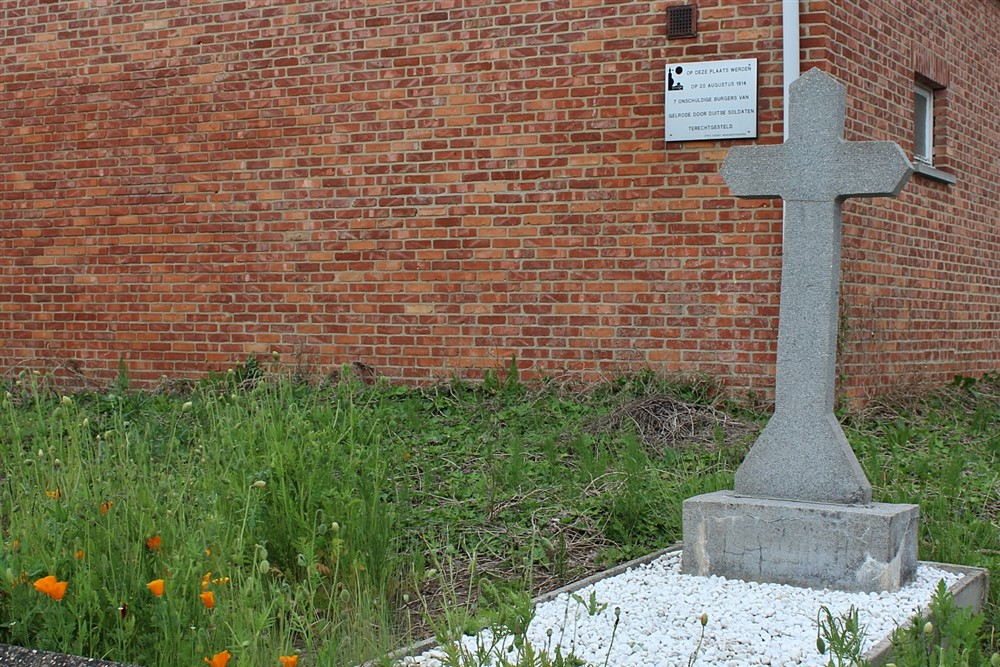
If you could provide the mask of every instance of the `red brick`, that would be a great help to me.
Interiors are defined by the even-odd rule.
[[[503,367],[516,354],[525,373],[572,372],[587,380],[644,368],[712,372],[735,390],[771,391],[780,269],[780,202],[733,200],[717,171],[731,142],[663,143],[663,67],[666,62],[749,57],[759,58],[759,143],[778,143],[782,134],[780,1],[700,3],[697,38],[666,40],[664,2],[503,3],[499,1],[314,3],[307,0],[199,3],[180,9],[150,0],[97,8],[77,2],[59,14],[37,13],[31,0],[15,0],[0,7],[0,170],[0,314],[0,368],[72,358],[97,379],[112,378],[122,357],[137,381],[224,368],[270,350],[306,354],[320,369],[360,361],[391,377],[418,381]],[[999,255],[995,229],[997,118],[992,98],[1000,73],[981,45],[998,43],[1000,12],[993,3],[915,1],[904,8],[852,1],[808,3],[802,19],[804,66],[820,65],[849,84],[848,139],[892,139],[912,151],[910,97],[915,76],[942,84],[940,165],[959,176],[952,187],[917,176],[899,199],[852,200],[845,208],[842,367],[847,395],[859,398],[914,375],[943,380],[996,368]]]

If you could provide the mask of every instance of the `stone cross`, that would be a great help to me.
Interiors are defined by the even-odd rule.
[[[789,138],[781,145],[737,147],[730,150],[722,168],[722,176],[737,197],[752,198],[781,197],[784,201],[783,246],[774,413],[735,476],[735,492],[740,495],[829,503],[866,504],[871,502],[871,488],[833,412],[838,321],[838,298],[841,245],[841,204],[848,196],[897,196],[913,170],[898,144],[886,141],[847,142],[843,137],[846,102],[845,86],[816,68],[797,79],[790,87]]]

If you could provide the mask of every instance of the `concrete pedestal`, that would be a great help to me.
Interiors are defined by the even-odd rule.
[[[895,591],[911,581],[917,568],[917,535],[919,506],[910,504],[891,504],[847,505],[803,502],[740,496],[731,491],[721,491],[686,499],[683,504],[683,538],[682,571],[689,574],[714,575],[744,580],[853,591]]]

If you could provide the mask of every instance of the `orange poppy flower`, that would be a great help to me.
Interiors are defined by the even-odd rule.
[[[154,535],[146,540],[146,547],[153,551],[160,551],[162,541],[159,535]]]
[[[231,655],[226,649],[223,652],[217,653],[210,659],[205,656],[204,661],[210,665],[210,667],[226,667]]]
[[[158,579],[151,581],[146,584],[149,589],[155,596],[160,597],[163,595],[165,588],[165,583],[164,579]]]
[[[58,601],[64,597],[69,582],[58,582],[55,576],[49,575],[34,582],[35,589],[45,594]]]
[[[78,560],[82,560],[84,556],[85,553],[83,549],[79,549],[75,554],[75,558]]]
[[[279,661],[283,667],[297,667],[298,655],[294,655],[290,656],[279,656]]]
[[[107,513],[109,511],[113,504],[111,501],[104,501],[100,506],[100,511],[102,515]]]
[[[210,591],[206,591],[198,595],[206,608],[210,609],[214,609],[215,603],[214,592]]]
[[[56,488],[57,489],[51,491],[47,490],[45,493],[48,498],[56,500],[60,498],[62,494],[60,489]]]
[[[204,576],[201,581],[201,585],[204,591],[208,588],[211,577],[212,571],[208,571]]]

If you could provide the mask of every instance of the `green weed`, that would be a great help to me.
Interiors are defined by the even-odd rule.
[[[960,608],[955,605],[954,599],[942,580],[930,604],[930,620],[917,619],[909,625],[898,629],[893,638],[892,663],[893,667],[976,667],[1000,664],[1000,655],[994,653],[990,656],[986,653],[980,636],[985,618],[982,614],[974,614],[967,608]]]

